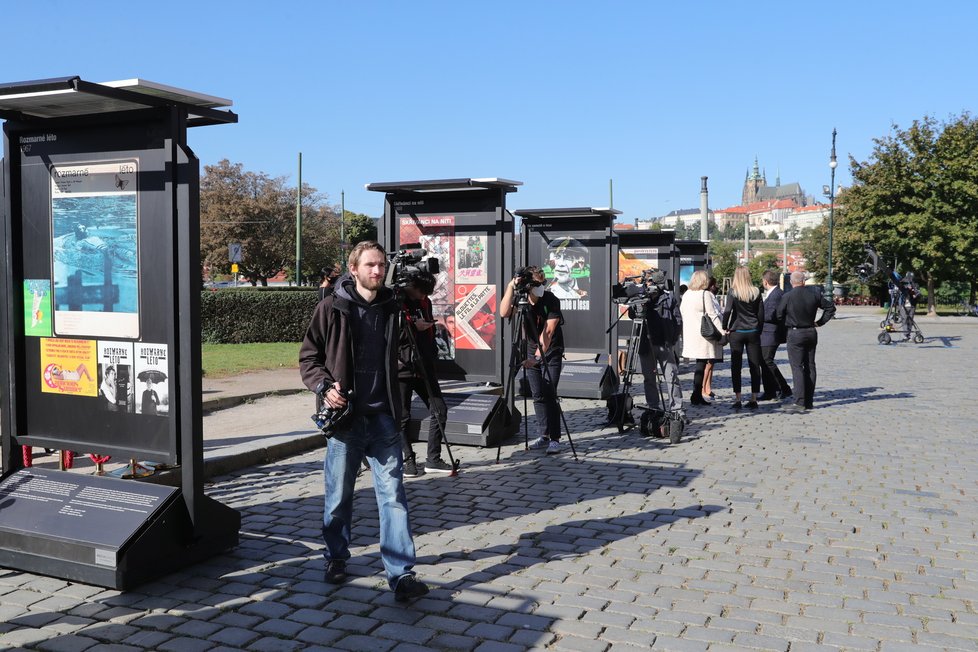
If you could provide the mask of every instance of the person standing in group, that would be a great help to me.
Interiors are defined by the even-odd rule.
[[[700,332],[703,315],[707,315],[713,322],[717,329],[722,332],[721,318],[714,302],[715,297],[708,289],[709,277],[705,271],[697,270],[692,275],[688,289],[683,296],[680,307],[682,321],[683,347],[682,357],[689,359],[695,359],[697,364],[693,381],[693,390],[690,397],[691,405],[708,405],[702,394],[704,372],[707,362],[722,358],[722,345],[718,342],[713,342],[703,337]]]
[[[532,449],[545,449],[547,454],[560,453],[561,414],[557,396],[557,388],[562,368],[562,360],[564,345],[561,326],[563,320],[559,299],[551,292],[543,288],[547,278],[543,271],[534,265],[520,270],[523,275],[529,274],[532,280],[527,295],[529,307],[527,318],[533,325],[537,339],[533,341],[530,328],[526,327],[523,335],[527,340],[527,359],[522,363],[531,392],[540,435],[528,445]],[[501,317],[508,318],[514,313],[514,299],[517,283],[521,278],[520,273],[508,283],[499,308]]]
[[[399,429],[401,406],[397,383],[398,309],[393,290],[385,286],[386,254],[381,244],[366,240],[353,247],[348,260],[349,275],[342,277],[332,293],[317,304],[299,352],[300,373],[304,384],[334,409],[342,410],[352,403],[352,416],[331,434],[324,462],[325,493],[323,527],[326,583],[340,584],[346,581],[353,517],[354,484],[361,461],[365,456],[372,471],[380,524],[379,532],[381,559],[396,600],[402,602],[428,594],[428,586],[416,579],[413,569],[416,557],[403,478],[402,444]]]
[[[762,381],[763,393],[759,400],[773,400],[779,398],[784,399],[792,396],[792,391],[777,365],[775,358],[779,345],[786,341],[786,330],[784,324],[776,322],[775,314],[784,292],[778,285],[778,272],[769,269],[763,273],[762,282],[764,289],[764,323],[761,334],[761,350],[763,362],[762,371]]]
[[[746,348],[751,382],[751,398],[745,406],[749,409],[757,409],[757,397],[760,391],[763,360],[760,345],[761,331],[764,321],[764,310],[760,290],[752,282],[749,270],[742,266],[736,268],[730,290],[727,296],[723,320],[728,336],[730,351],[731,377],[735,400],[731,407],[738,410],[742,408],[742,375],[743,353]]]
[[[710,403],[716,397],[712,390],[712,379],[714,370],[716,363],[723,362],[723,347],[720,348],[721,354],[719,358],[708,360],[704,369],[702,389],[702,399]],[[718,296],[718,285],[715,277],[710,276],[707,289],[713,296],[715,309],[718,314],[722,312]]]
[[[787,330],[787,351],[792,371],[794,402],[784,408],[792,412],[802,412],[813,407],[814,390],[817,377],[815,359],[818,337],[816,329],[831,320],[836,311],[834,303],[823,294],[820,287],[805,287],[804,282],[804,275],[801,271],[792,272],[790,280],[793,289],[782,296],[776,314],[776,321],[784,323]],[[816,322],[816,316],[820,308],[822,312],[821,316]]]
[[[435,371],[435,361],[437,357],[434,328],[435,324],[430,298],[436,283],[434,275],[426,271],[421,271],[409,277],[404,288],[402,309],[404,314],[404,322],[399,344],[398,377],[402,408],[401,429],[404,463],[404,476],[409,477],[418,477],[426,471],[436,473],[452,473],[454,469],[441,459],[441,441],[447,419],[447,409]],[[418,463],[410,443],[407,438],[407,430],[411,415],[411,398],[416,393],[428,407],[430,412],[426,461],[423,465]],[[411,339],[407,329],[412,329],[417,350],[411,344]]]

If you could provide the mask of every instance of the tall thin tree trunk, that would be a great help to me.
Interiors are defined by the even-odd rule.
[[[927,317],[937,317],[936,305],[935,286],[932,275],[928,275],[927,283],[928,303],[928,308]]]

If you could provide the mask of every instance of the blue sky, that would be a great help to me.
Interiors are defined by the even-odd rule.
[[[192,2],[140,3],[0,0],[0,24],[4,24],[0,82],[78,75],[89,81],[141,78],[232,99],[240,124],[191,129],[190,144],[205,165],[227,158],[252,170],[295,178],[297,153],[303,152],[303,179],[337,203],[344,189],[347,209],[376,216],[382,211],[382,195],[363,190],[368,182],[461,177],[504,177],[525,183],[508,201],[509,209],[609,205],[609,179],[614,179],[614,204],[626,222],[699,206],[700,176],[709,176],[711,208],[738,204],[744,176],[756,155],[771,184],[780,169],[782,184],[797,181],[812,195],[828,182],[832,127],[839,129],[837,183],[849,183],[848,155],[865,161],[875,139],[928,114],[942,120],[974,109],[978,58],[974,45],[978,3],[963,0],[933,3],[863,2],[474,2]]]

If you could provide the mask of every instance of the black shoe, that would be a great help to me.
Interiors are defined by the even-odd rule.
[[[325,575],[325,582],[336,585],[344,583],[348,577],[346,570],[346,562],[343,560],[330,560],[326,562]]]
[[[715,393],[714,393],[711,391],[708,395],[710,399],[715,399],[716,397]]]
[[[776,400],[778,397],[776,393],[772,393],[764,392],[758,397],[758,401]]]
[[[403,477],[421,477],[424,473],[424,469],[418,467],[415,458],[413,457],[404,460],[403,469]]]
[[[435,460],[430,460],[425,463],[424,470],[425,472],[440,473],[446,473],[450,474],[454,471],[453,466],[445,462],[440,458],[436,458]]]
[[[707,405],[711,404],[700,397],[695,396],[690,398],[690,404],[692,405],[701,406]]]
[[[736,401],[731,405],[731,409],[738,410],[742,409],[743,405],[742,405],[741,401]]]
[[[799,404],[793,402],[784,406],[784,411],[791,413],[801,413],[805,412],[805,407]]]
[[[412,575],[405,575],[399,579],[395,587],[395,600],[398,602],[406,602],[423,596],[429,593],[429,587],[425,584],[417,579]]]
[[[789,392],[782,392],[780,396],[781,400],[788,399],[789,399],[793,397],[793,392],[791,391],[787,391]]]
[[[754,410],[758,408],[758,403],[755,401],[751,400],[746,403],[746,405],[747,409]]]

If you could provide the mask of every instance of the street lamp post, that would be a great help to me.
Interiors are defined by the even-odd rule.
[[[831,176],[829,192],[830,206],[828,242],[827,267],[827,273],[826,286],[831,299],[834,301],[834,290],[832,277],[833,263],[832,257],[833,241],[834,213],[834,199],[835,185],[834,178],[837,165],[836,150],[835,146],[837,131],[833,127],[832,138],[832,146],[829,165],[831,172]]]

